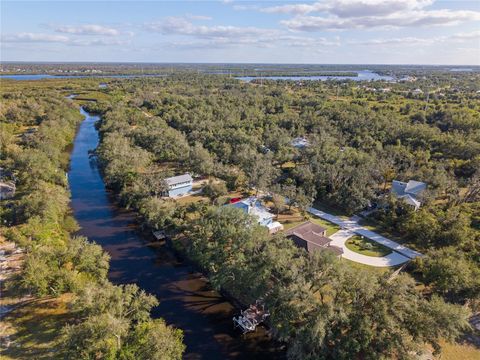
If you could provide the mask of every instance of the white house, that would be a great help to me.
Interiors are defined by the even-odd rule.
[[[192,190],[193,183],[193,179],[191,175],[185,172],[185,174],[164,179],[168,187],[168,197],[174,197],[184,195]]]
[[[267,208],[258,201],[256,197],[250,197],[230,205],[234,207],[242,210],[246,213],[251,215],[257,218],[260,225],[267,227],[271,234],[275,233],[283,229],[283,225],[277,221],[273,221],[274,217],[274,214],[270,213]]]
[[[307,138],[305,137],[297,137],[291,141],[291,144],[293,147],[301,149],[302,148],[308,147],[310,144]]]
[[[413,180],[409,180],[407,183],[402,181],[392,180],[392,186],[391,191],[398,199],[402,199],[406,204],[413,206],[417,211],[421,205],[420,197],[423,192],[427,189],[427,184],[425,183]]]

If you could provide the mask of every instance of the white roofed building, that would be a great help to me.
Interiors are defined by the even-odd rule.
[[[421,205],[421,194],[425,191],[427,187],[426,183],[413,180],[409,180],[408,182],[393,180],[392,185],[391,191],[398,199],[402,199],[404,202],[418,210]]]
[[[251,215],[257,218],[260,225],[267,227],[271,234],[275,233],[283,229],[283,225],[278,222],[273,220],[274,218],[274,214],[270,213],[267,208],[258,201],[256,197],[249,197],[233,204],[229,205],[242,210],[246,213]]]
[[[193,184],[193,177],[187,173],[182,175],[166,178],[165,181],[168,187],[168,197],[176,197],[184,195],[188,193],[192,190]]]

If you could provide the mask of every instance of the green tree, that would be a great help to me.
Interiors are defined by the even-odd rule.
[[[201,143],[196,142],[194,146],[190,148],[189,156],[187,161],[190,169],[196,174],[205,175],[209,175],[213,174],[215,166],[213,157],[208,150],[204,149]]]
[[[227,188],[224,182],[222,181],[215,181],[211,180],[204,186],[203,191],[203,193],[211,200],[212,204],[220,197],[226,195],[228,192]]]

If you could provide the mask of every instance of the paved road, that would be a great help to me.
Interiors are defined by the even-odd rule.
[[[340,246],[344,249],[344,253],[343,257],[360,263],[375,266],[393,266],[401,264],[414,258],[419,256],[423,256],[422,254],[406,247],[365,228],[358,224],[359,217],[353,217],[349,219],[344,219],[319,210],[311,207],[307,210],[312,214],[326,220],[338,225],[343,229],[330,237],[333,240],[332,245]],[[358,254],[346,248],[345,241],[354,234],[358,234],[377,242],[395,251],[391,254],[384,257],[372,257]]]
[[[330,236],[332,240],[331,244],[342,248],[344,252],[341,258],[343,258],[359,263],[371,266],[378,267],[387,267],[396,266],[405,263],[411,259],[396,252],[394,250],[389,254],[383,257],[375,257],[363,255],[355,252],[347,248],[345,244],[347,240],[351,237],[355,235],[354,231],[343,229]]]

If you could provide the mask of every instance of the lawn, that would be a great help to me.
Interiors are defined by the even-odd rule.
[[[330,236],[340,230],[339,226],[322,219],[313,216],[307,215],[307,220],[305,220],[303,216],[295,209],[292,209],[291,214],[280,214],[278,217],[278,221],[284,225],[284,229],[287,230],[303,223],[306,221],[311,221],[327,229],[327,236]]]
[[[206,202],[210,204],[210,199],[206,197],[201,194],[193,194],[195,195],[182,196],[184,197],[176,198],[174,199],[176,203],[184,205],[184,204],[188,204],[197,202],[202,201]]]
[[[345,244],[348,249],[352,251],[363,255],[375,257],[382,257],[392,253],[392,250],[376,242],[360,236],[356,235],[351,238],[347,240]]]
[[[362,264],[343,258],[341,258],[341,262],[349,267],[350,267],[358,271],[364,271],[368,272],[372,274],[381,275],[395,271],[398,267],[376,267]]]
[[[441,344],[442,348],[441,357],[442,360],[476,360],[480,359],[480,348],[474,346],[469,344],[454,343],[450,343],[442,341]]]
[[[405,240],[405,238],[398,234],[388,230],[384,228],[379,224],[370,218],[366,219],[361,219],[359,222],[360,225],[369,230],[376,232],[376,233],[392,240],[398,243],[406,246],[412,249],[421,252],[426,250],[424,249],[420,249],[417,245],[412,243]]]

